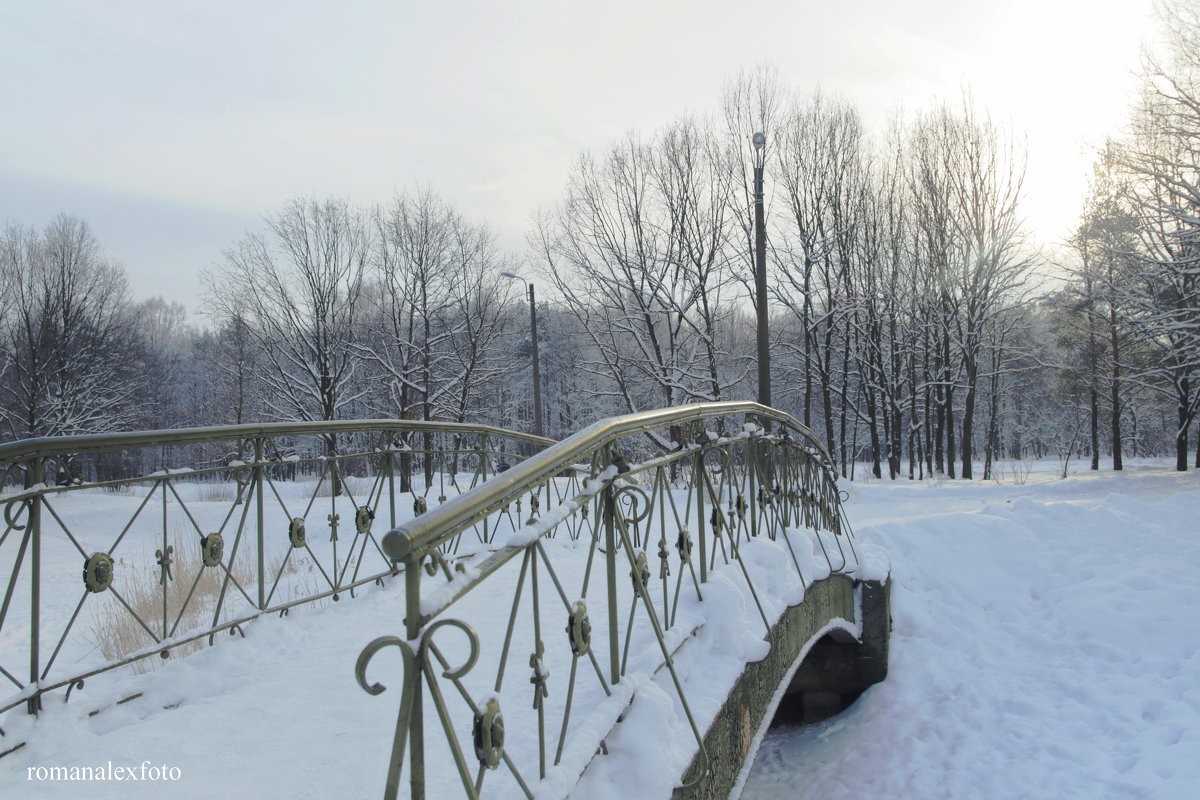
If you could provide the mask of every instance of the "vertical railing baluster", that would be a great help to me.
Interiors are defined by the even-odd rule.
[[[410,718],[409,741],[410,795],[412,800],[425,800],[423,729],[423,679],[424,659],[418,658],[413,680],[412,709]],[[410,552],[404,557],[405,571],[405,615],[406,636],[410,642],[416,642],[421,634],[420,592],[421,554]]]
[[[389,505],[389,528],[395,528],[396,524],[395,481],[395,458],[394,453],[389,442],[389,449],[386,454],[385,462],[387,474],[388,493]]]
[[[610,683],[614,685],[620,682],[619,651],[620,646],[619,642],[617,604],[616,545],[615,522],[616,506],[613,480],[610,480],[603,490],[603,511],[605,535],[605,556],[607,591],[607,602],[609,637]]]
[[[663,606],[662,618],[667,628],[671,627],[672,622],[670,614],[669,595],[669,546],[667,542],[666,501],[666,496],[671,490],[663,467],[659,465],[655,471],[655,485],[658,490],[658,499],[659,503],[658,514],[659,519],[660,579],[662,584]],[[684,566],[681,562],[680,567],[681,573]]]
[[[490,459],[489,442],[488,438],[486,434],[482,434],[478,442],[479,462],[478,466],[477,483],[482,483],[488,480],[488,468]],[[490,541],[490,516],[485,516],[482,522],[482,538],[485,543]]]
[[[253,474],[255,482],[256,504],[257,554],[258,596],[258,610],[265,610],[266,606],[265,583],[265,564],[264,499],[264,474],[263,469],[264,447],[262,437],[256,437],[254,441],[255,455],[255,466]]]
[[[535,695],[534,704],[537,712],[538,726],[539,778],[546,778],[546,762],[544,700],[542,693],[545,685],[543,679],[543,665],[540,657],[544,652],[544,644],[541,638],[541,621],[537,558],[534,550],[535,544],[529,547],[531,566],[531,594],[534,628],[534,644],[531,662]]]
[[[30,499],[28,522],[31,547],[31,598],[30,687],[36,687],[40,677],[40,607],[41,567],[40,549],[41,537],[41,511],[42,497],[39,492]],[[42,463],[39,457],[28,462],[26,480],[27,488],[32,488],[44,480]],[[28,714],[37,714],[41,707],[41,692],[36,690],[27,703]]]
[[[750,537],[758,536],[758,441],[755,434],[751,433],[750,438],[746,440],[746,480],[745,485],[746,501],[750,506]]]
[[[426,449],[423,456],[423,467],[425,478],[425,488],[424,495],[428,500],[430,492],[433,490],[432,486],[436,465],[432,449]],[[423,440],[428,444],[428,448],[432,448],[434,446],[432,438],[432,434],[426,433]]]
[[[168,538],[168,484],[169,477],[165,477],[161,483],[162,497],[162,547],[159,560],[159,580],[162,592],[161,604],[162,608],[162,638],[166,640],[168,633],[168,587],[166,579],[166,568],[163,563],[169,563]],[[164,476],[169,476],[169,472],[166,467],[163,467]]]
[[[707,530],[705,513],[704,492],[704,452],[703,445],[695,451],[692,484],[692,490],[695,494],[697,516],[696,521],[700,569],[700,583],[707,582],[708,561],[707,556]],[[700,438],[697,434],[697,441],[699,444]]]
[[[331,458],[327,463],[330,477],[330,487],[337,486],[338,492],[330,491],[330,511],[327,518],[330,528],[330,539],[332,546],[332,580],[334,592],[332,596],[333,600],[338,601],[340,595],[337,591],[341,584],[341,576],[338,557],[338,529],[340,520],[337,510],[338,493],[346,490],[340,476],[339,463]]]

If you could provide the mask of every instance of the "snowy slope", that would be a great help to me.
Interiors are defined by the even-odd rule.
[[[1024,487],[946,482],[941,485],[855,484],[848,510],[861,540],[879,543],[892,553],[894,628],[889,679],[870,690],[842,716],[809,728],[773,731],[764,742],[743,797],[886,798],[1200,798],[1200,473],[1175,474],[1162,466],[1142,464],[1122,474],[1080,472],[1063,482],[1035,473]]]

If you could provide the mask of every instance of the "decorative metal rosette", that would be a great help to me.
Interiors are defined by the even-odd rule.
[[[364,534],[368,532],[375,517],[375,511],[367,506],[359,506],[355,513],[355,522],[357,533]]]
[[[682,526],[679,531],[676,543],[676,548],[681,560],[685,562],[689,560],[693,549],[693,543],[687,526]]]
[[[88,558],[85,563],[83,573],[83,580],[89,592],[96,593],[102,593],[110,587],[113,579],[114,567],[112,559],[107,553],[97,552]]]
[[[591,627],[586,606],[581,599],[572,606],[566,629],[569,639],[572,653],[577,656],[586,655],[590,649]]]
[[[211,533],[201,539],[202,561],[205,567],[214,567],[220,564],[223,554],[224,546],[223,537],[218,533]]]
[[[639,583],[642,589],[647,588],[650,577],[650,571],[647,558],[645,552],[641,551],[637,555],[632,569],[630,575],[634,583],[635,591]]]
[[[306,535],[305,520],[301,517],[295,517],[290,521],[288,534],[292,547],[298,549],[304,547],[306,543]]]
[[[496,769],[502,760],[504,752],[504,723],[497,698],[490,698],[482,712],[477,712],[474,717],[473,729],[474,751],[480,763],[490,769]]]

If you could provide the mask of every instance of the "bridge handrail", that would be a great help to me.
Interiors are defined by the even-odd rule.
[[[832,459],[826,447],[812,431],[787,413],[750,401],[724,401],[688,405],[640,412],[603,419],[547,448],[471,491],[453,498],[427,513],[397,527],[388,552],[397,562],[408,556],[426,554],[502,506],[507,505],[529,489],[574,466],[603,447],[621,438],[659,428],[740,414],[776,421],[804,437],[807,445],[816,449],[827,465],[832,465]]]
[[[710,773],[702,721],[693,713],[674,657],[705,626],[703,605],[710,575],[720,575],[718,595],[735,585],[743,588],[747,621],[759,619],[767,636],[773,623],[754,577],[766,570],[776,576],[760,586],[774,594],[771,604],[834,573],[855,574],[859,562],[842,516],[834,462],[813,432],[786,413],[752,402],[730,401],[647,411],[601,420],[447,502],[393,528],[380,542],[387,557],[403,571],[404,635],[378,636],[361,651],[354,673],[362,689],[374,695],[387,688],[367,678],[369,664],[382,649],[399,648],[404,664],[400,704],[384,798],[398,798],[404,769],[414,798],[427,796],[425,744],[438,720],[454,765],[437,775],[457,774],[467,797],[478,797],[486,773],[501,768],[532,799],[533,763],[518,765],[504,747],[504,734],[534,724],[538,735],[521,745],[525,758],[536,745],[538,779],[552,781],[535,792],[539,795],[587,770],[589,753],[605,751],[604,724],[616,727],[639,682],[663,674],[686,719],[701,764],[683,786],[693,787]],[[516,709],[499,693],[512,664],[510,650],[529,646],[534,705]],[[470,650],[461,662],[444,656],[437,641],[447,626],[459,630]],[[600,705],[572,711],[577,676],[587,676]],[[491,674],[469,676],[483,652],[500,655],[479,672],[497,668],[495,686],[479,684]],[[550,675],[568,675],[564,700],[547,700]],[[566,632],[543,637],[548,613],[568,615]],[[474,775],[462,739],[469,718],[478,766]],[[459,721],[438,684],[441,680],[462,699]],[[585,713],[588,720],[577,741],[567,734]],[[506,629],[494,615],[496,609],[510,609]],[[539,590],[539,571],[553,588]],[[756,554],[749,563],[742,558],[743,547]],[[681,620],[681,596],[691,605]]]
[[[484,433],[546,447],[555,443],[553,439],[482,424],[416,420],[366,419],[259,423],[219,426],[164,429],[144,431],[33,438],[0,444],[0,465],[59,455],[69,455],[125,448],[144,448],[205,442],[287,436],[322,435],[385,430],[412,433],[439,432]]]

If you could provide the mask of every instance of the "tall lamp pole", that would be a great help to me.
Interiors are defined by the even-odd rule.
[[[535,291],[533,282],[527,282],[527,291],[530,310],[532,374],[534,401],[534,433],[538,436],[543,436],[543,418],[538,341],[538,332]],[[501,276],[524,281],[521,276],[511,272],[502,272]]]
[[[768,321],[766,267],[766,243],[763,180],[765,135],[762,131],[754,133],[752,141],[755,149],[754,166],[755,259],[755,296],[757,327],[758,402],[765,406],[771,406],[770,369],[768,343]]]

